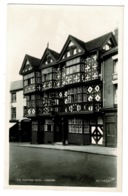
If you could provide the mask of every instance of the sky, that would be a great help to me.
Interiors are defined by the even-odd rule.
[[[8,5],[7,16],[7,76],[9,81],[14,81],[22,78],[19,73],[25,54],[41,58],[47,46],[47,43],[49,43],[49,48],[54,50],[60,52],[62,48],[65,43],[68,36],[70,34],[86,42],[97,37],[112,31],[116,28],[122,28],[123,22],[123,6],[70,6],[34,5]]]

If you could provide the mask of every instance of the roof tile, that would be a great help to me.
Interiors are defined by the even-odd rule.
[[[17,80],[19,81],[15,81],[11,82],[10,87],[10,91],[13,91],[23,89],[23,80]]]

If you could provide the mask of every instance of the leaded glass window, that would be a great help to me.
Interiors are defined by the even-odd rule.
[[[75,87],[77,88],[72,88],[68,89],[67,96],[68,94],[68,103],[81,102],[82,102],[82,87]]]
[[[74,119],[69,119],[68,122],[68,132],[71,133],[75,133],[82,134],[82,119],[72,118]]]
[[[30,73],[24,76],[23,80],[25,80],[23,82],[24,86],[27,86],[35,83],[35,79],[34,72],[33,72],[31,73]]]
[[[11,110],[11,119],[16,119],[16,107],[12,107]]]

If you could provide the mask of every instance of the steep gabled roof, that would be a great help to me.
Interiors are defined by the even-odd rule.
[[[64,55],[65,51],[68,46],[70,42],[75,42],[75,44],[79,46],[81,48],[82,52],[85,52],[86,51],[85,42],[84,42],[81,40],[71,35],[69,35],[60,53],[60,55],[59,59],[60,61],[63,55]]]
[[[26,57],[29,61],[33,67],[38,67],[40,62],[40,59],[37,58],[29,55],[27,54],[26,53]]]
[[[26,64],[25,64],[27,60],[28,60],[33,68],[34,70],[34,68],[38,68],[39,67],[40,59],[37,58],[29,55],[27,53],[25,56],[20,70],[19,73],[20,74],[22,75],[22,72]]]
[[[54,63],[58,60],[59,56],[59,53],[49,48],[46,48],[44,52],[40,62],[40,66],[42,66],[43,61],[44,61],[47,54],[50,54],[51,56],[54,60],[53,64]],[[52,64],[52,63],[51,62],[51,64]]]
[[[108,57],[106,56],[117,54],[118,52],[118,47],[117,46],[113,48],[112,48],[108,51],[107,51],[101,55],[101,58]]]
[[[90,51],[101,48],[106,41],[112,36],[112,39],[114,37],[112,32],[110,32],[106,34],[97,38],[92,40],[85,43],[87,51]]]
[[[79,47],[81,47],[83,52],[86,51],[84,52],[88,52],[98,49],[102,49],[102,48],[110,38],[111,38],[114,47],[118,45],[117,44],[114,36],[112,32],[110,32],[97,38],[89,41],[87,42],[85,42],[71,35],[69,35],[60,53],[60,57],[59,59],[60,61],[65,52],[67,47],[71,40],[72,41],[73,41],[79,45]]]
[[[57,52],[48,48],[48,49],[52,55],[57,61],[58,59],[60,54]]]
[[[69,36],[71,37],[84,49],[86,49],[85,42],[71,35]]]
[[[19,81],[15,81],[11,82],[10,87],[10,91],[16,91],[24,89],[23,88],[23,80],[17,80]]]

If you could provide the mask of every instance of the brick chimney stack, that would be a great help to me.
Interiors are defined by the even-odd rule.
[[[118,29],[117,27],[114,31],[114,35],[118,45]]]

